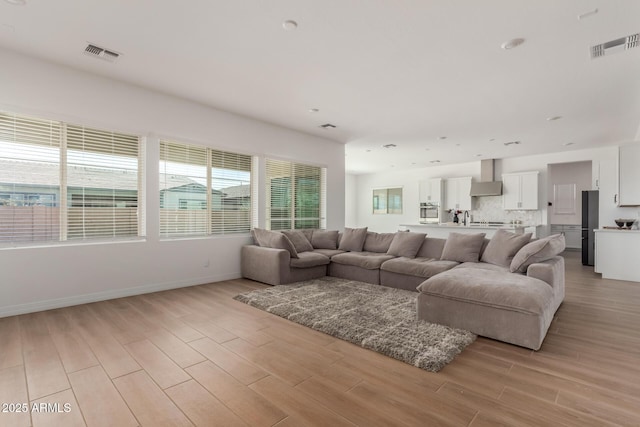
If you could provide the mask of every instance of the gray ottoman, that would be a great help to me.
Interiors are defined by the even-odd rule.
[[[467,330],[477,334],[535,350],[539,349],[549,327],[556,309],[553,300],[553,290],[549,284],[541,280],[520,274],[471,268],[460,268],[443,272],[428,279],[418,286],[417,313],[419,319],[430,322]]]

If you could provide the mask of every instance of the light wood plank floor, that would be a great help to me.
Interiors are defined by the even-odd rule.
[[[33,404],[42,411],[0,413],[0,426],[134,426],[189,425],[212,426],[304,426],[308,425],[419,426],[573,425],[577,426],[640,425],[640,283],[603,280],[580,263],[578,252],[567,252],[567,294],[541,350],[536,352],[481,337],[439,373],[430,373],[289,322],[232,300],[233,295],[264,286],[247,280],[234,280],[0,319],[0,403]]]

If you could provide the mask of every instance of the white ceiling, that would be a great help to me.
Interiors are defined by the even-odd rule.
[[[346,143],[347,171],[353,173],[431,166],[436,159],[443,164],[553,152],[615,144],[640,139],[640,47],[592,60],[589,55],[590,46],[640,32],[640,0],[196,0],[192,2],[139,0],[28,0],[25,6],[15,6],[0,0],[0,46],[255,118]],[[83,55],[87,41],[123,54],[119,61],[113,64]],[[518,49],[502,50],[500,44],[517,36],[527,39]],[[282,22],[295,19],[299,27],[294,31],[284,31]],[[577,16],[598,8],[598,12],[580,20]],[[338,127],[329,131],[318,127],[327,122]],[[504,142],[519,140],[521,145],[504,146]],[[546,121],[550,116],[563,116],[559,121]],[[392,143],[398,147],[387,149],[380,146]]]

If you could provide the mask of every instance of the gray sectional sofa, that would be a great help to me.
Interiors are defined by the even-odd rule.
[[[298,230],[275,232],[259,229],[254,230],[254,244],[242,247],[241,266],[243,277],[273,285],[285,284],[321,277],[326,275],[409,290],[417,290],[417,311],[419,319],[464,329],[485,336],[536,350],[540,347],[555,313],[564,298],[564,259],[558,255],[564,248],[564,236],[558,235],[531,241],[531,235],[517,235],[500,229],[491,240],[484,238],[484,234],[467,234],[451,233],[447,239],[431,238],[421,233],[402,232],[392,233],[374,233],[365,228],[347,229],[343,232],[320,230]]]

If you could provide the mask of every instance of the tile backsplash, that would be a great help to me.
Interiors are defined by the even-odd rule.
[[[537,225],[542,223],[541,210],[533,211],[524,210],[516,211],[507,211],[503,209],[502,196],[483,196],[481,197],[475,197],[474,204],[474,208],[470,213],[472,221],[485,221],[510,222],[515,220],[519,220],[524,224],[532,224]]]

